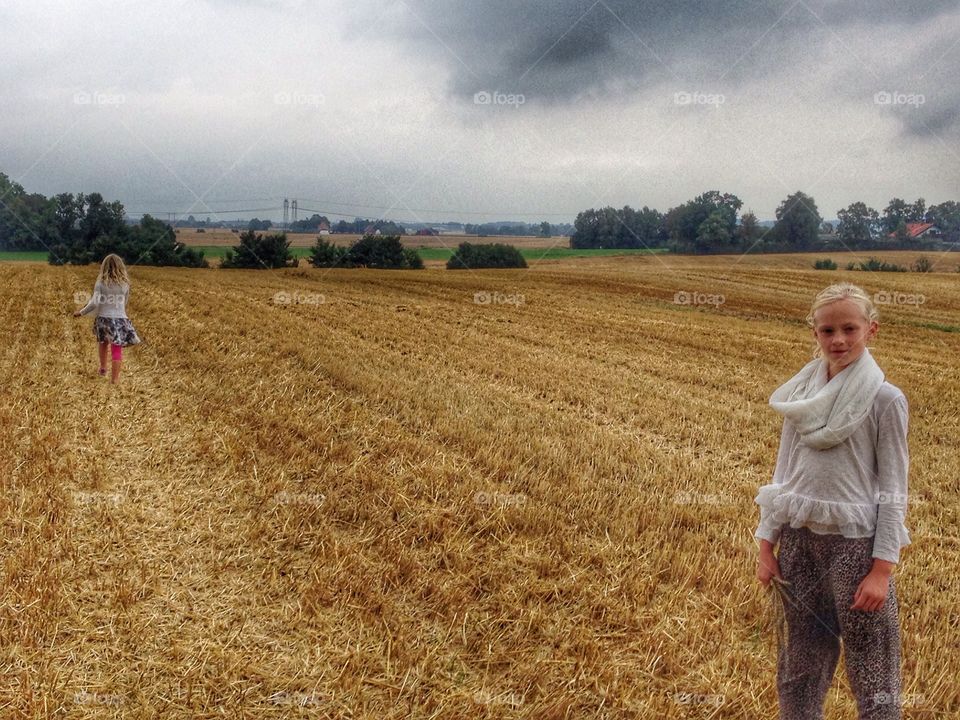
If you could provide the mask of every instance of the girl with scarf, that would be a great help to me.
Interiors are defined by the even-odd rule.
[[[816,297],[807,320],[817,345],[814,359],[771,395],[770,406],[785,417],[773,481],[759,489],[760,523],[755,535],[760,544],[757,578],[766,586],[773,580],[780,594],[787,631],[786,641],[778,643],[777,682],[781,720],[823,718],[823,706],[843,645],[845,666],[861,720],[901,719],[900,634],[893,572],[901,547],[911,543],[904,522],[907,504],[908,449],[907,445],[908,405],[904,394],[887,380],[866,346],[878,331],[878,314],[868,295],[856,285],[842,283],[825,288]],[[779,555],[773,550],[779,540]]]

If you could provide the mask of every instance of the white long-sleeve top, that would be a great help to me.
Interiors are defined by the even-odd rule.
[[[875,537],[872,556],[897,564],[901,547],[911,543],[909,533],[904,524],[907,507],[909,456],[907,441],[908,421],[908,405],[905,395],[894,385],[884,381],[865,420],[846,440],[830,448],[818,450],[803,444],[793,424],[788,420],[784,421],[778,455],[772,483],[760,487],[755,500],[761,507],[761,520],[754,537],[777,543],[783,525],[787,523],[794,528],[804,526],[817,533],[836,533],[848,537]]]
[[[128,284],[115,285],[96,281],[94,291],[88,303],[79,311],[82,316],[94,312],[97,317],[127,318],[125,309],[129,296],[130,288]]]

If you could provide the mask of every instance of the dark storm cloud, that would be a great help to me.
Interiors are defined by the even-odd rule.
[[[618,0],[469,4],[453,7],[442,1],[404,3],[412,10],[400,30],[422,46],[436,46],[437,39],[443,41],[448,51],[440,53],[453,72],[452,91],[468,96],[480,88],[500,86],[558,100],[627,80],[635,83],[676,78],[676,60],[703,52],[704,69],[724,57],[730,62],[749,47],[750,29],[754,25],[771,25],[779,18],[778,7],[745,1],[704,5],[700,2],[638,3]]]
[[[956,11],[957,7],[955,0],[842,0],[838,2],[834,0],[806,0],[804,3],[811,13],[815,13],[828,23],[849,24],[847,23],[884,24],[894,23],[905,29],[913,22],[920,22],[943,13]]]
[[[924,96],[924,104],[916,106],[908,106],[901,112],[903,125],[906,132],[913,137],[922,138],[933,136],[938,136],[942,133],[960,128],[960,93],[954,91],[937,96]]]
[[[960,71],[960,39],[955,32],[944,32],[937,36],[913,36],[909,45],[921,50],[912,54],[904,53],[904,57],[893,61],[891,68],[879,75],[880,95],[883,109],[897,114],[906,135],[917,138],[929,138],[945,132],[960,130],[960,89],[954,79]],[[904,45],[908,44],[909,33],[904,33]]]
[[[616,96],[631,88],[641,90],[663,82],[684,90],[692,84],[736,83],[788,72],[798,53],[809,53],[816,42],[825,40],[845,49],[867,35],[881,39],[902,34],[905,50],[926,43],[933,45],[925,57],[948,52],[954,37],[928,39],[914,33],[915,27],[940,15],[957,12],[957,3],[946,0],[846,0],[839,2],[808,0],[704,2],[691,1],[565,0],[452,4],[444,0],[401,0],[406,11],[393,30],[412,42],[412,52],[433,56],[450,71],[450,94],[464,99],[483,89],[525,93],[528,99],[557,103],[598,95]],[[910,86],[940,97],[901,120],[908,133],[926,131],[925,124],[945,129],[957,123],[958,98],[942,88],[958,68],[959,51],[942,61],[936,78],[918,78],[925,70],[922,57],[915,68],[890,57],[890,66],[881,74],[850,50],[845,58],[853,72],[854,86],[824,88],[825,101],[833,94],[851,94]]]

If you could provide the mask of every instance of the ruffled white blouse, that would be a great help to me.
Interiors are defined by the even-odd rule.
[[[790,420],[784,420],[778,456],[772,482],[759,488],[755,501],[761,507],[761,519],[754,537],[776,544],[783,526],[806,527],[815,532],[840,534],[850,538],[875,536],[873,557],[896,563],[899,559],[900,548],[911,543],[909,533],[904,524],[907,507],[907,483],[909,456],[907,441],[908,407],[906,398],[898,388],[884,381],[867,416],[858,428],[842,442],[830,448],[819,450],[799,442],[799,435]]]
[[[130,284],[115,285],[97,281],[94,287],[94,291],[86,305],[79,311],[81,315],[86,315],[92,312],[97,317],[128,318],[125,310],[130,294]]]

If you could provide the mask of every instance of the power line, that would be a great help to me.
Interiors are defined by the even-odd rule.
[[[507,217],[512,216],[570,216],[570,213],[537,211],[529,212],[460,210],[456,209],[442,209],[410,208],[395,205],[383,206],[316,199],[302,199],[308,202],[323,205],[329,205],[360,208],[374,210],[391,210],[400,213],[406,211],[411,212],[441,214],[484,215]],[[282,203],[273,207],[242,210],[213,210],[210,204],[217,203],[230,204],[250,201],[248,200],[214,200],[203,203],[210,211],[204,214],[220,214],[246,212],[255,212],[278,211],[282,210]],[[344,213],[327,212],[328,214],[346,217],[352,216]],[[173,211],[163,211],[157,214],[165,214]],[[134,213],[130,214],[154,214],[152,213]],[[272,200],[272,198],[266,198],[262,200]],[[299,207],[298,209],[302,210],[307,208]]]
[[[391,210],[401,214],[405,211],[429,214],[455,214],[477,216],[481,215],[507,217],[525,216],[530,217],[551,217],[558,216],[569,217],[569,213],[531,212],[507,212],[501,213],[485,211],[467,211],[463,210],[410,208],[391,206],[381,206],[307,199],[306,202],[359,208],[370,210]],[[337,212],[329,210],[318,210],[305,207],[296,200],[285,199],[282,205],[254,208],[214,210],[210,207],[207,212],[199,211],[190,214],[205,216],[214,216],[231,214],[283,212],[285,218],[296,221],[298,210],[328,216],[344,218],[354,218],[358,216],[356,212],[350,213]],[[175,215],[182,215],[182,212],[172,211],[137,211],[127,210],[126,214],[132,216],[151,215],[155,217]],[[397,222],[423,224],[418,220],[398,220]],[[290,214],[291,209],[293,214],[291,219]],[[217,201],[226,203],[231,201]]]
[[[196,213],[204,216],[211,215],[217,215],[237,213],[270,212],[277,211],[281,209],[280,207],[271,207],[269,208],[241,209],[237,210],[226,210],[203,212],[198,211]],[[150,215],[155,216],[175,214],[181,215],[181,212],[165,211],[131,211],[127,210],[125,214],[132,215]]]
[[[314,199],[306,199],[307,202],[332,205],[340,205],[348,207],[357,207],[382,210],[392,210],[398,212],[407,211],[411,212],[434,213],[439,214],[443,213],[468,215],[519,216],[565,216],[569,217],[572,213],[544,212],[510,212],[472,211],[449,209],[436,209],[408,208],[404,206],[379,206]]]
[[[333,216],[345,218],[355,218],[358,216],[354,213],[348,214],[317,210],[305,207],[301,205],[297,209],[307,212],[329,217],[329,216]]]

